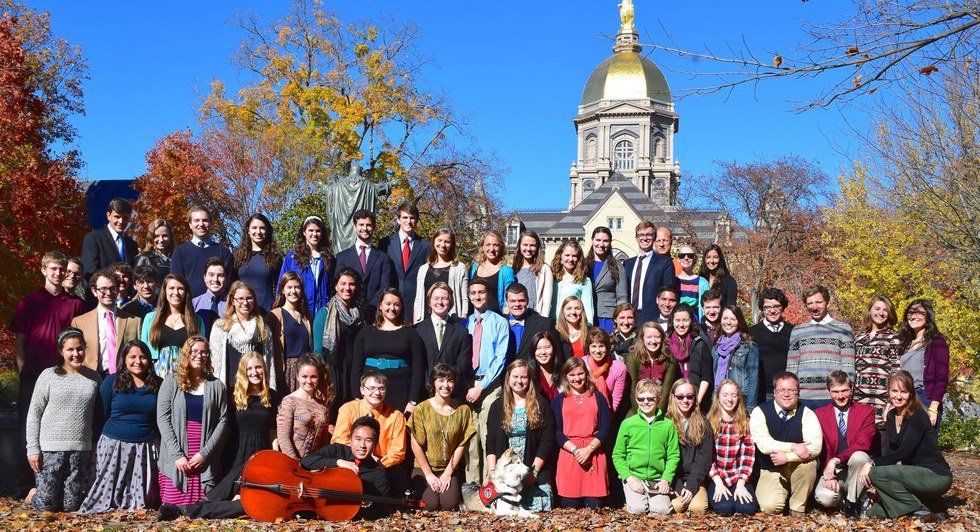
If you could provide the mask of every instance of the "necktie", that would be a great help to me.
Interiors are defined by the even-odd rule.
[[[199,246],[197,247],[205,248],[207,247],[207,243],[203,240],[199,240],[197,244]]]
[[[360,250],[359,256],[360,264],[362,270],[362,274],[366,274],[366,259],[367,261],[366,253],[366,246],[361,245],[363,246],[359,246]]]
[[[121,261],[124,262],[126,261],[125,250],[123,243],[123,239],[121,234],[116,236],[116,245],[119,255]]]
[[[480,356],[483,330],[482,323],[482,318],[479,314],[475,314],[475,324],[472,338],[473,336],[472,362],[474,371],[478,370],[480,366]]]
[[[436,327],[437,333],[437,348],[441,350],[441,347],[443,339],[445,323],[443,322],[439,322]]]
[[[402,256],[403,272],[408,270],[409,259],[411,250],[410,245],[410,237],[405,237],[402,252]]]
[[[114,322],[114,316],[112,312],[106,310],[104,315],[107,323],[106,338],[106,349],[108,354],[107,359],[108,372],[113,375],[116,371],[117,345],[116,330],[116,326]]]
[[[846,427],[844,413],[842,412],[838,412],[838,427],[839,433],[841,437],[846,437]]]
[[[218,311],[218,299],[216,295],[212,294],[211,295],[211,311],[215,312],[216,314]]]
[[[788,412],[784,410],[781,409],[779,412],[779,416],[782,421],[786,421],[788,416]]]
[[[632,291],[632,299],[631,303],[634,308],[639,309],[639,304],[641,285],[640,287],[644,261],[647,259],[646,254],[639,256],[636,262]]]

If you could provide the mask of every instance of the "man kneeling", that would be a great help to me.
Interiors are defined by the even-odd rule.
[[[860,473],[864,465],[870,461],[869,453],[876,435],[874,406],[852,402],[853,386],[849,377],[844,371],[836,370],[827,377],[827,385],[833,404],[817,408],[815,412],[823,432],[823,445],[822,462],[824,466],[822,478],[815,491],[813,499],[826,508],[842,507],[845,517],[859,517],[858,500],[865,488],[860,481]]]
[[[311,471],[334,467],[341,467],[352,470],[361,478],[364,494],[388,496],[390,491],[389,482],[384,470],[372,455],[380,432],[380,426],[377,420],[366,416],[358,419],[351,425],[349,445],[341,444],[329,444],[309,454],[301,460],[300,464],[303,469]],[[227,501],[205,499],[191,505],[182,507],[169,504],[162,504],[158,512],[158,520],[169,521],[181,516],[214,519],[237,518],[244,516],[245,512],[240,499]],[[374,504],[367,510],[362,508],[360,517],[377,517],[383,511]]]

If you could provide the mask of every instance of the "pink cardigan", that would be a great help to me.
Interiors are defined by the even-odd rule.
[[[617,360],[613,360],[605,378],[606,384],[610,392],[612,404],[609,405],[613,412],[616,412],[621,402],[626,387],[627,375],[627,369],[624,362]],[[587,366],[590,371],[594,370],[595,366],[591,356],[585,356]]]

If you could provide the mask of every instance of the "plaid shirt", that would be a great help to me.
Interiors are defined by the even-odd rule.
[[[749,433],[739,436],[734,433],[734,423],[722,421],[715,439],[715,459],[711,467],[710,477],[719,477],[727,487],[733,486],[740,480],[748,481],[753,469],[755,458],[755,446]]]

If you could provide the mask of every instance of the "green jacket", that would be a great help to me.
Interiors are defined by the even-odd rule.
[[[681,456],[678,438],[673,421],[666,417],[659,409],[653,422],[649,423],[639,414],[633,415],[624,420],[619,430],[612,455],[612,461],[622,481],[633,475],[640,480],[646,481],[663,479],[672,484]]]

